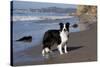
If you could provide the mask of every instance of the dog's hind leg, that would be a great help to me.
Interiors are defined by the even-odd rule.
[[[49,48],[47,48],[47,47],[42,50],[42,55],[45,56],[45,54],[52,52]]]
[[[43,48],[42,52],[42,56],[45,56],[45,50]]]
[[[50,49],[46,47],[45,50],[46,53],[49,53],[50,51]]]

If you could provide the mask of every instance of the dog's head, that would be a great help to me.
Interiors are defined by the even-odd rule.
[[[64,23],[59,23],[60,27],[60,31],[64,31],[64,32],[68,31],[69,33],[69,27],[70,23],[66,22],[68,23],[66,23],[62,24]]]

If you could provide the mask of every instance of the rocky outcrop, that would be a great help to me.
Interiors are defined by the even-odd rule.
[[[97,6],[85,5],[79,5],[77,8],[77,15],[80,15],[78,16],[86,14],[94,16],[97,16]]]
[[[89,25],[96,22],[97,20],[97,6],[85,5],[78,5],[77,9],[77,13],[76,13],[79,18],[79,28],[82,30],[87,29],[85,28],[89,27]]]

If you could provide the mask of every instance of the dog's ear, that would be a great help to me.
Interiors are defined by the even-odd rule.
[[[60,26],[64,24],[63,23],[59,23]]]
[[[70,24],[69,21],[68,23],[67,21],[66,26],[68,26],[69,28]]]
[[[66,25],[67,30],[69,31],[69,28],[70,24],[71,23],[67,22]]]
[[[63,23],[59,23],[60,27],[60,31],[62,31],[63,25]]]

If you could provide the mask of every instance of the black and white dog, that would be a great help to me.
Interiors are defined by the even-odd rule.
[[[43,46],[42,55],[45,56],[45,53],[53,52],[49,49],[51,49],[51,45],[52,46],[55,44],[57,44],[57,47],[61,55],[62,54],[63,54],[62,48],[64,47],[64,53],[68,53],[67,49],[67,45],[66,45],[68,41],[69,31],[69,27],[70,23],[62,24],[64,23],[59,23],[60,27],[60,29],[58,30],[49,30],[45,32],[43,39]]]

